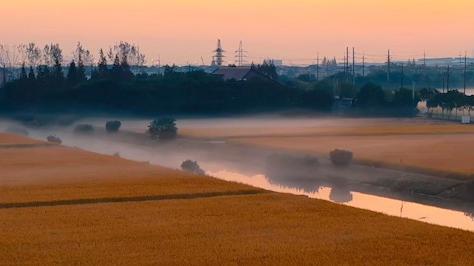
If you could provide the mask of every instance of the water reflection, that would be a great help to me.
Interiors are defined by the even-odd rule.
[[[300,180],[293,182],[280,183],[270,178],[263,174],[258,174],[251,176],[225,170],[207,172],[210,175],[228,181],[236,182],[258,187],[276,192],[307,196],[311,198],[320,199],[342,204],[349,206],[378,212],[393,216],[411,219],[434,224],[467,230],[474,231],[474,221],[472,213],[467,213],[410,202],[366,194],[358,192],[350,191],[347,187],[334,184],[331,186],[320,185],[320,183],[312,183],[308,180],[304,181]]]
[[[474,213],[470,212],[472,213],[469,212],[467,212],[464,214],[468,217],[470,217],[474,222]]]
[[[337,203],[347,203],[352,201],[353,200],[353,196],[351,191],[348,189],[344,187],[332,187],[329,197],[330,200]]]

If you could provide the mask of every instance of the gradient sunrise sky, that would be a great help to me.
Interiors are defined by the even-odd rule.
[[[397,58],[421,57],[424,51],[430,56],[456,56],[466,51],[471,55],[474,51],[474,0],[276,0],[164,0],[2,0],[0,20],[0,43],[15,44],[34,41],[42,45],[49,42],[59,42],[68,55],[76,42],[80,41],[88,48],[94,51],[101,47],[107,48],[114,43],[121,40],[137,43],[147,55],[148,63],[160,56],[162,63],[200,63],[202,57],[209,64],[217,38],[222,39],[224,47],[228,52],[228,63],[233,62],[233,51],[237,49],[239,41],[243,41],[252,61],[259,61],[265,57],[282,58],[288,63],[299,64],[309,63],[317,55],[342,57],[346,46],[355,46],[358,53],[365,52],[370,60],[383,60],[383,55],[389,47]]]

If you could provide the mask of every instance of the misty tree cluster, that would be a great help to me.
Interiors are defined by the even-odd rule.
[[[427,107],[430,111],[433,108],[440,108],[444,111],[452,112],[452,110],[466,109],[470,112],[474,106],[474,96],[469,96],[456,90],[450,90],[444,93],[441,93],[435,90],[425,90],[423,96],[427,103]]]
[[[113,121],[107,121],[106,124],[106,132],[110,133],[114,133],[118,132],[122,124],[120,121],[116,120],[111,120]]]
[[[148,132],[152,139],[166,140],[173,139],[177,137],[178,128],[177,128],[175,119],[166,117],[166,118],[157,119],[150,122],[148,126]]]

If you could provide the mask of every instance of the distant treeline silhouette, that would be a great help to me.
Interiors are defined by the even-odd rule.
[[[22,63],[19,78],[9,82],[1,89],[0,102],[3,111],[57,112],[72,111],[88,111],[125,112],[133,114],[153,114],[157,112],[179,114],[208,114],[261,112],[290,109],[303,109],[319,111],[332,111],[335,99],[335,95],[352,99],[351,110],[363,114],[395,114],[410,115],[414,113],[419,100],[417,95],[412,95],[412,90],[402,89],[387,92],[367,79],[363,85],[354,86],[347,82],[347,77],[340,73],[320,81],[310,82],[303,86],[299,83],[280,79],[277,74],[275,66],[266,64],[252,66],[254,70],[262,73],[264,78],[255,78],[243,81],[235,80],[225,80],[221,77],[199,70],[191,70],[187,72],[179,72],[175,66],[165,66],[163,73],[149,74],[143,73],[133,74],[129,62],[134,66],[144,65],[145,57],[136,46],[122,42],[106,53],[101,49],[98,55],[97,65],[91,68],[91,75],[86,75],[86,65],[92,64],[90,52],[78,44],[73,59],[69,64],[66,71],[62,64],[63,60],[62,49],[56,44],[48,45],[41,51],[33,44],[24,47],[26,60]]]

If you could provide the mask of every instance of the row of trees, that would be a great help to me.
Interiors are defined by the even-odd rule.
[[[106,65],[97,67],[97,73],[89,79],[78,82],[83,76],[79,66],[71,65],[67,76],[61,80],[53,74],[27,77],[7,83],[4,89],[3,101],[0,106],[9,110],[46,110],[51,111],[69,109],[74,109],[103,111],[105,110],[152,114],[157,112],[168,113],[209,113],[262,111],[298,107],[319,109],[326,108],[332,104],[319,105],[318,103],[333,102],[331,95],[324,101],[317,92],[290,88],[268,79],[257,79],[245,81],[225,81],[220,77],[200,71],[178,72],[173,66],[165,67],[164,74],[132,74],[126,66],[126,62],[116,60],[112,66]]]
[[[0,66],[3,72],[5,79],[15,79],[21,77],[37,75],[42,75],[48,69],[53,68],[51,72],[55,73],[59,78],[59,72],[62,71],[64,60],[63,51],[58,44],[48,44],[43,47],[38,46],[36,43],[32,42],[27,44],[22,44],[15,46],[11,46],[0,44]],[[96,65],[100,69],[104,70],[104,66],[111,65],[115,63],[134,66],[142,66],[146,63],[145,56],[141,51],[139,46],[126,42],[121,42],[106,50],[100,49],[97,56],[97,61],[90,50],[86,49],[81,43],[78,43],[72,54],[72,58],[69,63],[78,68],[78,76],[82,75],[83,70],[86,66],[91,68]],[[21,72],[14,71],[21,68]]]
[[[462,93],[457,90],[451,90],[444,93],[440,93],[435,90],[431,90],[426,92],[426,97],[427,107],[429,111],[433,108],[441,108],[443,113],[447,110],[450,114],[454,110],[462,109],[466,109],[470,112],[474,105],[474,96],[469,96]]]

